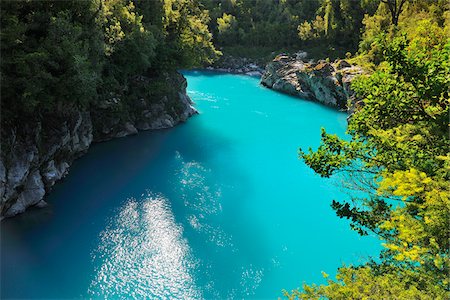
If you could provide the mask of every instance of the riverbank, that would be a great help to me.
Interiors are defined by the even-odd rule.
[[[205,67],[204,70],[211,71],[227,73],[236,74],[244,74],[250,76],[261,77],[264,72],[266,61],[259,59],[253,59],[245,57],[237,57],[229,55],[224,55],[211,65]]]
[[[291,54],[287,54],[281,53],[274,58],[266,62],[261,58],[236,57],[229,55],[225,55],[213,64],[208,66],[203,69],[195,69],[198,71],[209,71],[236,74],[242,74],[261,78],[262,85],[277,91],[295,96],[304,99],[313,101],[342,110],[352,112],[355,108],[357,101],[355,93],[351,88],[351,82],[357,77],[365,73],[361,67],[354,65],[343,59],[336,59],[333,63],[326,60],[315,60],[310,58],[307,52],[301,50]]]
[[[52,206],[5,220],[1,223],[2,280],[1,299],[34,298],[46,299],[93,298],[128,298],[133,291],[137,298],[218,299],[278,298],[281,287],[289,290],[297,287],[299,281],[325,283],[320,271],[325,270],[332,276],[342,262],[359,263],[365,255],[378,255],[379,241],[375,238],[360,236],[334,215],[329,199],[346,199],[347,195],[331,180],[317,176],[297,158],[297,148],[316,147],[320,141],[320,128],[324,126],[339,136],[345,136],[346,114],[308,101],[303,101],[260,87],[258,78],[183,71],[188,81],[188,93],[202,114],[173,129],[144,132],[131,137],[92,145],[87,154],[73,164],[69,174],[46,198]],[[304,246],[312,240],[311,247]]]
[[[307,53],[298,53],[294,55],[279,55],[271,62],[267,64],[265,71],[261,78],[261,84],[269,88],[304,99],[318,102],[342,110],[353,110],[357,101],[356,96],[351,87],[351,82],[357,77],[365,73],[362,68],[355,65],[351,65],[348,61],[340,59],[333,62],[322,60],[317,61],[307,60]]]
[[[22,213],[29,207],[35,206],[40,207],[46,206],[45,197],[56,183],[66,176],[73,161],[86,153],[92,143],[99,142],[135,134],[139,131],[169,128],[187,120],[191,116],[197,112],[186,93],[187,81],[180,73],[167,74],[160,78],[154,79],[142,76],[136,77],[130,89],[138,94],[144,89],[151,87],[153,93],[151,97],[143,95],[131,101],[125,101],[119,96],[111,95],[111,98],[87,109],[69,108],[65,107],[32,120],[28,119],[21,124],[13,124],[8,128],[2,127],[2,150],[0,160],[0,218],[9,217]],[[170,88],[161,88],[165,86]]]
[[[163,79],[159,79],[169,90],[150,78],[139,76],[134,79],[131,90],[136,90],[138,95],[143,90],[154,89],[152,98],[138,97],[130,103],[125,103],[119,96],[114,96],[86,110],[68,109],[53,112],[34,120],[27,120],[24,126],[12,126],[10,132],[2,131],[3,146],[0,162],[0,180],[2,184],[0,190],[0,218],[13,216],[23,212],[29,207],[34,206],[42,207],[46,205],[44,198],[55,183],[65,177],[73,161],[87,152],[91,143],[104,141],[114,138],[128,136],[144,130],[153,130],[172,127],[197,113],[186,93],[187,82],[181,74],[165,74]],[[275,90],[344,110],[351,110],[354,106],[347,103],[355,103],[354,94],[350,85],[354,78],[363,73],[361,68],[351,65],[343,59],[333,62],[307,60],[307,52],[300,51],[292,55],[279,55],[265,66],[257,60],[227,56],[205,69],[211,71],[245,75],[261,78],[261,84]]]

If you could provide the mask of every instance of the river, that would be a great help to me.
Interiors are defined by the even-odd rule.
[[[312,102],[298,99],[261,87],[257,78],[247,76],[195,71],[186,71],[189,93],[200,113],[173,129],[149,132],[94,145],[87,154],[73,164],[68,176],[56,186],[47,199],[51,205],[1,222],[1,298],[131,298],[275,298],[282,296],[281,290],[300,287],[304,283],[324,283],[321,270],[333,276],[342,264],[365,262],[369,255],[376,256],[380,249],[380,242],[374,237],[361,237],[349,229],[347,222],[336,217],[330,205],[332,199],[349,199],[341,188],[339,178],[325,179],[315,174],[298,157],[298,148],[318,147],[321,127],[341,136],[345,136],[346,114]]]

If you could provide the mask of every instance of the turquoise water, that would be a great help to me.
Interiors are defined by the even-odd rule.
[[[286,96],[259,86],[258,79],[244,76],[191,71],[184,73],[188,80],[188,91],[200,113],[176,128],[154,132],[144,132],[134,136],[94,145],[87,155],[74,163],[67,178],[55,187],[47,200],[52,206],[1,222],[1,298],[52,298],[97,297],[118,298],[122,297],[175,298],[276,298],[282,295],[280,290],[297,288],[304,283],[323,283],[322,270],[334,276],[336,268],[345,263],[360,263],[379,251],[379,241],[372,237],[360,237],[349,229],[345,221],[338,219],[330,207],[331,200],[349,198],[339,187],[339,179],[324,179],[317,176],[297,158],[297,147],[318,147],[320,140],[320,127],[326,127],[329,131],[344,136],[347,115],[320,105]]]

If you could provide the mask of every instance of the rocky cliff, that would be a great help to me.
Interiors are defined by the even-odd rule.
[[[360,67],[351,65],[345,60],[339,60],[333,63],[329,63],[325,61],[311,62],[306,62],[304,55],[289,56],[285,55],[280,55],[267,65],[264,73],[261,79],[261,83],[265,86],[275,90],[310,100],[319,102],[329,106],[336,107],[340,109],[347,109],[347,103],[354,97],[354,93],[351,88],[350,83],[358,75],[363,74],[363,70]]]
[[[31,118],[15,125],[2,126],[2,145],[0,161],[0,218],[9,217],[24,212],[28,207],[35,206],[41,207],[46,205],[44,197],[51,189],[54,184],[66,175],[72,162],[87,151],[91,143],[134,134],[141,130],[168,128],[184,121],[193,114],[197,113],[186,93],[186,79],[178,73],[164,75],[156,80],[142,76],[133,79],[133,83],[128,89],[126,102],[121,96],[112,94],[110,99],[99,102],[95,106],[84,109],[69,108],[65,107],[38,117]]]
[[[205,68],[208,70],[229,73],[239,74],[243,74],[251,76],[260,77],[264,71],[264,67],[265,63],[260,60],[246,58],[244,57],[235,57],[228,55],[224,55],[212,64]]]

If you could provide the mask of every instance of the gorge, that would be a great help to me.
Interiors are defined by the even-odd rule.
[[[343,261],[360,263],[379,251],[379,243],[375,237],[361,238],[336,216],[329,205],[329,198],[344,199],[349,197],[339,189],[339,177],[327,180],[319,177],[297,159],[297,147],[318,146],[321,126],[325,126],[341,136],[345,136],[346,114],[309,101],[304,101],[266,89],[253,77],[218,73],[189,71],[184,73],[188,81],[188,93],[200,113],[175,128],[144,132],[137,135],[94,145],[87,154],[75,162],[65,180],[56,186],[47,199],[51,206],[2,221],[2,298],[52,297],[57,298],[80,297],[120,297],[130,295],[137,297],[221,298],[278,297],[281,293],[280,287],[288,289],[296,288],[304,282],[322,282],[321,270],[331,274]]]
[[[73,109],[65,112],[58,111],[46,114],[40,120],[29,120],[25,125],[9,128],[9,134],[3,136],[3,144],[9,146],[3,147],[0,159],[0,218],[14,216],[25,211],[29,207],[36,206],[41,207],[47,205],[43,199],[45,194],[49,192],[54,184],[65,176],[73,160],[79,157],[87,151],[92,142],[98,142],[134,134],[141,130],[169,128],[185,120],[196,112],[189,98],[186,94],[186,80],[180,73],[166,74],[164,81],[170,87],[170,91],[154,99],[139,98],[130,104],[124,104],[119,97],[113,97],[100,103],[88,110]],[[141,85],[149,85],[154,79],[139,76],[135,80],[135,90]]]
[[[449,299],[450,291],[450,151],[449,125],[450,47],[450,7],[447,0],[145,0],[28,1],[0,0],[0,299],[128,298],[225,299],[277,298],[300,299]]]

